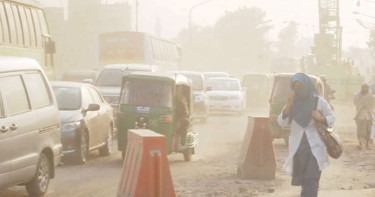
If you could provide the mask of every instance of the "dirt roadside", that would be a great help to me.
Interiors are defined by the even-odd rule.
[[[221,154],[211,157],[203,157],[199,160],[185,166],[181,166],[177,171],[172,168],[172,173],[175,186],[178,196],[246,196],[251,197],[256,196],[269,197],[273,196],[282,197],[298,197],[301,188],[290,186],[291,178],[287,175],[281,169],[287,155],[287,148],[282,140],[275,140],[274,145],[277,162],[277,166],[276,179],[271,181],[263,180],[242,180],[237,177],[237,163],[242,137],[231,140],[231,143],[226,143],[224,147],[216,142],[214,146],[217,147],[217,151],[222,151]],[[343,197],[348,196],[371,197],[375,196],[375,150],[357,150],[357,141],[355,124],[353,120],[354,108],[351,103],[342,103],[338,102],[333,104],[336,106],[336,129],[344,143],[344,154],[338,160],[330,159],[331,165],[323,171],[320,188],[319,196],[324,197],[338,196]],[[220,132],[228,132],[225,127],[221,127]],[[237,129],[245,129],[243,124]],[[244,134],[241,130],[239,133]],[[183,170],[184,174],[180,174]],[[174,165],[172,161],[171,166]]]

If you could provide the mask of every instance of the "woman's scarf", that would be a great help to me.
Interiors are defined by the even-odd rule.
[[[292,78],[291,82],[291,86],[292,90],[294,88],[294,84],[296,81],[300,82],[303,86],[303,88],[295,90],[295,94],[293,102],[290,111],[290,121],[295,120],[302,128],[306,128],[309,124],[312,118],[312,113],[315,109],[315,98],[318,94],[318,93],[315,87],[310,78],[310,77],[303,73],[296,73]]]

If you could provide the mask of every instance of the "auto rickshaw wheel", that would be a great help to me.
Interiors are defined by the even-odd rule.
[[[184,161],[187,162],[191,161],[192,156],[193,152],[193,149],[191,148],[186,148],[183,152],[184,157]]]
[[[126,151],[124,149],[122,152],[122,160],[126,159],[125,158]]]

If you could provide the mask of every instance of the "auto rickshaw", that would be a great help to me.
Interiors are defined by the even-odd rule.
[[[166,149],[168,154],[175,153],[183,153],[185,161],[190,161],[192,154],[195,154],[195,148],[198,142],[198,133],[193,131],[193,97],[193,93],[191,81],[182,75],[176,74],[155,73],[137,72],[123,77],[119,104],[118,119],[118,150],[122,152],[123,159],[125,154],[127,145],[127,131],[130,129],[148,129],[166,136]],[[187,104],[188,110],[187,118],[189,119],[189,125],[186,136],[185,144],[180,144],[181,140],[181,136],[177,132],[179,120],[176,115],[176,111],[177,107],[176,103],[177,99],[176,90],[182,88],[184,98]]]
[[[272,136],[275,139],[279,138],[283,138],[287,146],[289,142],[290,128],[283,128],[279,126],[277,121],[278,117],[286,103],[288,98],[288,96],[291,90],[291,86],[290,85],[291,79],[294,74],[288,73],[281,74],[276,74],[274,77],[274,82],[270,100],[270,110],[269,115],[270,119],[269,123]],[[320,96],[324,95],[324,85],[318,76],[309,75],[318,92]]]
[[[258,108],[268,108],[269,103],[268,102],[269,96],[271,92],[272,88],[272,82],[273,78],[271,74],[261,73],[247,73],[243,75],[242,82],[242,87],[246,87],[247,91],[246,94],[246,98],[247,108],[251,109]]]

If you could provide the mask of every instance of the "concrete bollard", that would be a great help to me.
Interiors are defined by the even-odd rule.
[[[276,171],[276,162],[274,150],[271,133],[269,127],[269,117],[258,117],[248,116],[248,122],[247,129],[244,140],[243,140],[239,159],[237,172],[240,177],[244,179],[274,179]]]
[[[166,151],[166,141],[165,136],[161,135],[150,130],[128,130],[128,143],[125,156],[121,178],[117,194],[118,197],[175,197],[175,192],[168,161]]]

